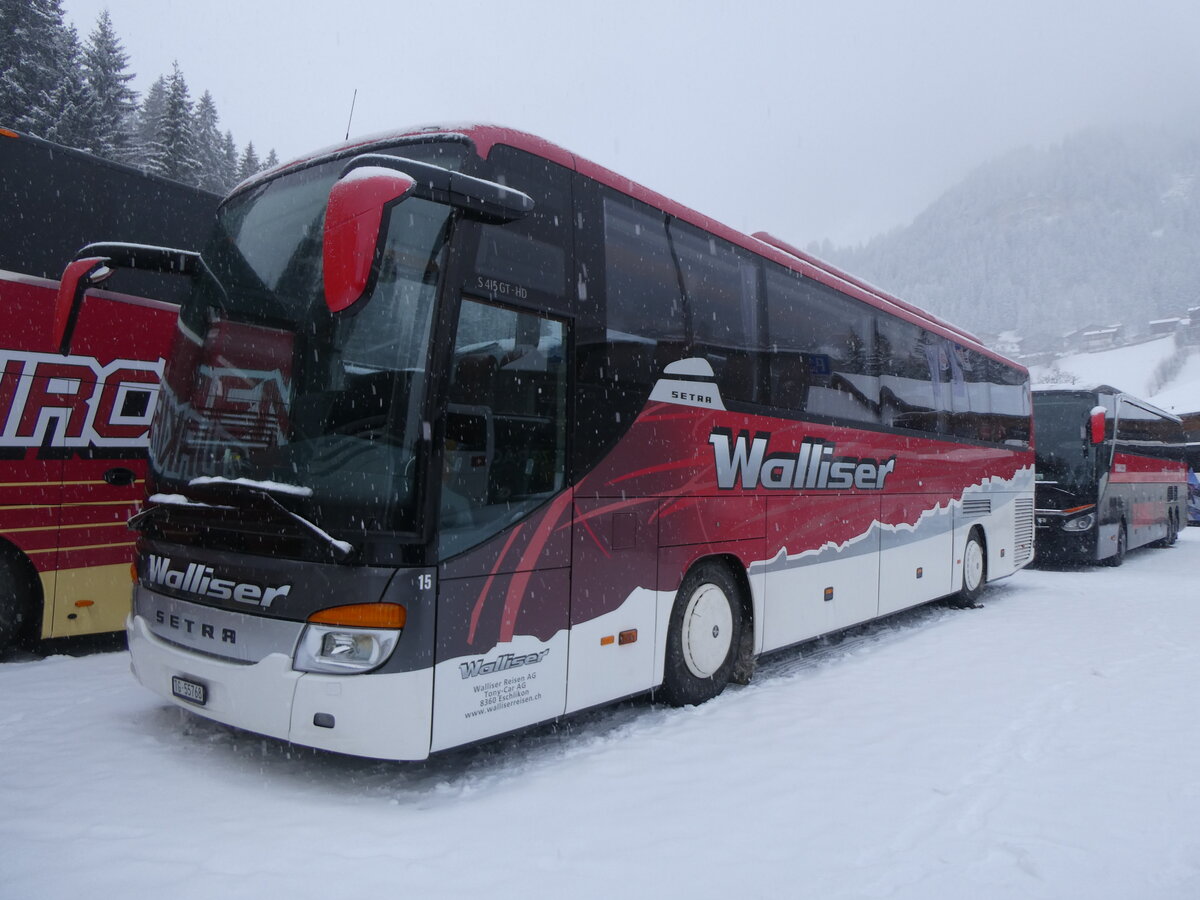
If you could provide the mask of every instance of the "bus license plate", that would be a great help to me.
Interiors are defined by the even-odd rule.
[[[194,704],[202,706],[206,704],[207,696],[207,690],[204,684],[177,676],[172,676],[172,692],[174,696]]]

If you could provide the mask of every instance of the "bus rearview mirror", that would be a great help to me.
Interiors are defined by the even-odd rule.
[[[51,329],[51,348],[65,356],[69,351],[72,334],[84,293],[89,288],[103,281],[113,273],[105,257],[89,256],[74,260],[68,264],[60,280]]]
[[[1090,412],[1089,423],[1089,436],[1091,445],[1098,445],[1103,443],[1105,439],[1105,411],[1103,407],[1097,407]]]
[[[72,335],[86,291],[109,278],[117,268],[122,268],[193,277],[208,271],[198,253],[172,248],[120,242],[100,242],[86,245],[67,266],[60,281],[51,328],[51,346],[64,356],[69,352]]]
[[[363,297],[367,291],[385,238],[382,227],[385,210],[411,193],[417,183],[403,172],[377,167],[364,167],[351,170],[334,185],[330,193],[325,219],[323,238],[323,279],[326,305],[334,314],[347,309]]]

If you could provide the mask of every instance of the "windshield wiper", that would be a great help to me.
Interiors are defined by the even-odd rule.
[[[357,553],[357,548],[349,542],[337,539],[308,519],[292,511],[281,503],[263,486],[246,480],[238,481],[221,478],[195,479],[188,484],[190,494],[155,494],[149,499],[156,504],[139,512],[128,521],[128,527],[140,531],[152,522],[169,517],[172,510],[227,510],[246,509],[267,514],[274,520],[292,526],[295,531],[315,538],[327,548],[338,562],[345,562]]]

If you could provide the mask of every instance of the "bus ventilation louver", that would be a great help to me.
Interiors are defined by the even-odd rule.
[[[1028,562],[1032,558],[1034,545],[1034,501],[1030,498],[1020,498],[1015,501],[1015,542],[1014,563],[1019,566]]]
[[[962,516],[968,518],[975,518],[990,515],[992,510],[991,498],[981,498],[979,499],[970,499],[962,501]]]

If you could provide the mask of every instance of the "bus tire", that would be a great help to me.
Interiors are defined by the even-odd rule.
[[[14,553],[0,548],[0,653],[22,646],[32,645],[38,633],[40,606],[40,592],[35,572],[25,560]]]
[[[737,660],[743,621],[743,602],[741,587],[727,567],[709,559],[690,569],[680,586],[672,610],[668,631],[661,696],[670,704],[676,706],[695,705],[708,701],[722,692],[731,679]]]
[[[1113,555],[1103,560],[1103,564],[1110,567],[1118,567],[1122,565],[1128,548],[1128,540],[1125,522],[1123,520],[1120,524],[1117,536],[1117,550]]]
[[[971,528],[963,553],[963,567],[962,586],[957,596],[958,604],[965,606],[973,606],[983,591],[987,581],[986,549],[981,531],[978,527]]]

